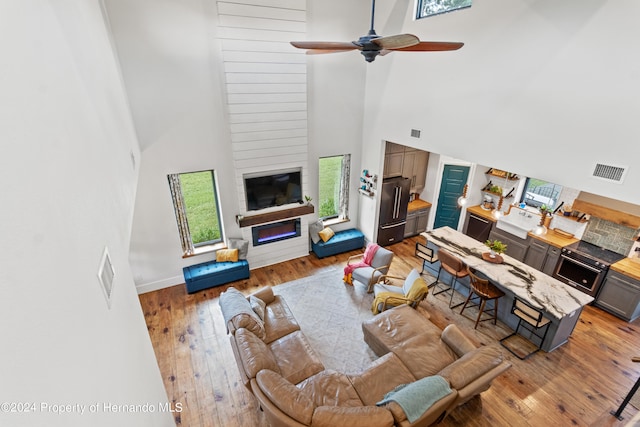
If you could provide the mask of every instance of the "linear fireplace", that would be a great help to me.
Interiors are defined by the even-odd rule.
[[[301,235],[301,220],[297,218],[278,222],[251,227],[252,229],[253,245],[257,246],[266,244],[297,237]]]

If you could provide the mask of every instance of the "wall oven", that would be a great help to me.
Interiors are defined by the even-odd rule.
[[[605,277],[610,265],[625,257],[625,256],[584,241],[580,241],[562,248],[559,260],[554,271],[553,277],[595,298]]]

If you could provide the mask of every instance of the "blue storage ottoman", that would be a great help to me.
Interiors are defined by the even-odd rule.
[[[336,232],[334,236],[325,243],[321,240],[317,243],[312,242],[312,250],[319,258],[323,258],[329,256],[357,249],[362,249],[364,246],[364,233],[355,228],[345,230]]]
[[[249,278],[249,263],[245,260],[240,260],[236,262],[220,262],[212,261],[182,268],[183,272],[187,291],[189,293],[225,284],[230,282]]]

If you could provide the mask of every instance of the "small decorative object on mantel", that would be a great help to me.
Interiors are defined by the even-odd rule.
[[[375,195],[375,191],[374,191],[377,187],[377,181],[378,177],[374,174],[370,174],[368,169],[364,169],[360,178],[361,186],[360,184],[359,191],[360,193],[369,197],[373,197]]]
[[[486,261],[494,263],[503,263],[503,258],[499,255],[506,251],[507,245],[500,241],[496,239],[497,240],[486,240],[485,244],[490,250],[490,252],[482,253],[482,258]]]
[[[310,196],[306,195],[304,196],[307,206],[311,206],[311,204],[312,198]]]

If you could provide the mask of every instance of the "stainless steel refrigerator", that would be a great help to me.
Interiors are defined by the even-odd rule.
[[[377,243],[381,245],[387,245],[399,242],[403,240],[410,192],[410,179],[402,177],[396,177],[383,180],[381,195],[381,202]]]

